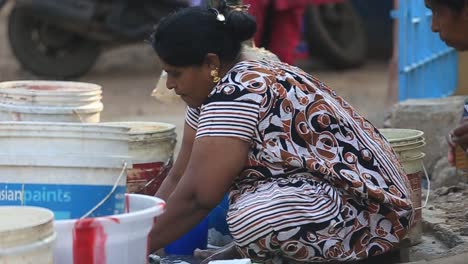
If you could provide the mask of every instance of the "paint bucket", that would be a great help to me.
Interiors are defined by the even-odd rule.
[[[133,194],[127,194],[126,197],[128,212],[123,214],[115,215],[107,217],[91,218],[79,220],[63,220],[55,221],[55,229],[57,233],[57,242],[54,249],[54,263],[85,264],[116,264],[139,263],[147,263],[149,253],[148,251],[149,233],[155,221],[156,217],[163,213],[165,206],[165,202],[158,198],[143,195]]]
[[[0,208],[0,263],[5,264],[30,263],[45,264],[53,264],[53,245],[56,238],[56,234],[53,227],[53,213],[49,210],[43,208],[31,207],[10,207],[6,206]]]
[[[0,188],[0,205],[33,206],[45,207],[53,211],[56,219],[66,219],[82,217],[86,215],[95,216],[103,216],[123,213],[126,188],[126,167],[132,167],[128,155],[128,129],[88,124],[12,122],[0,123]]]
[[[129,154],[132,159],[133,168],[128,171],[127,180],[127,192],[143,194],[154,196],[165,178],[169,170],[172,166],[174,150],[176,143],[175,125],[166,123],[154,122],[107,122],[103,125],[123,127],[130,129],[128,133],[130,138],[129,147]]]
[[[129,143],[128,128],[122,128],[97,124],[60,123],[48,122],[0,122],[0,154],[13,155],[68,155],[89,156],[106,157],[118,155],[119,156],[128,156]]]
[[[165,247],[165,253],[169,255],[193,255],[195,249],[207,249],[208,233],[208,218],[206,218],[192,229],[177,240],[169,245]]]
[[[422,240],[422,234],[423,230],[422,223],[422,193],[421,180],[425,172],[424,169],[423,159],[426,155],[422,151],[426,143],[425,144],[424,132],[418,130],[404,129],[381,129],[379,130],[388,141],[397,155],[410,182],[412,192],[411,197],[415,211],[414,220],[414,224],[409,232],[408,237],[412,245],[419,244]]]
[[[101,101],[102,95],[101,86],[89,83],[49,81],[14,81],[0,83],[0,121],[34,121],[67,122],[96,123],[100,121],[100,113],[103,109],[103,105]]]

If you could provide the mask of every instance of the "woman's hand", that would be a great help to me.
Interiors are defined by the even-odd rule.
[[[468,120],[464,120],[460,125],[450,132],[448,136],[447,137],[447,141],[449,146],[448,159],[449,163],[453,166],[455,166],[455,149],[458,144],[465,152],[467,151],[468,143]]]
[[[150,248],[151,252],[164,247],[177,239],[187,232],[203,219],[222,199],[235,178],[239,175],[245,165],[248,156],[249,148],[249,143],[236,138],[226,137],[202,137],[195,141],[188,166],[174,191],[170,196],[167,202],[166,212],[158,218],[150,234]]]

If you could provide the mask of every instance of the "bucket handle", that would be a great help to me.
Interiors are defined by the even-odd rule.
[[[72,111],[75,116],[77,116],[81,123],[86,123],[80,114],[75,110]]]
[[[121,172],[113,186],[110,192],[94,207],[80,218],[81,219],[87,218],[88,217],[93,213],[109,199],[116,190],[119,183],[121,179],[125,173],[127,168],[128,163],[124,161],[124,163]]]
[[[171,155],[171,156],[164,164],[161,168],[157,176],[156,176],[145,184],[144,186],[134,193],[136,193],[140,192],[149,186],[161,175],[167,172],[173,162],[173,155]]]
[[[421,162],[425,177],[427,181],[428,189],[427,187],[427,192],[424,204],[420,207],[417,208],[413,208],[416,210],[420,210],[426,207],[427,206],[430,194],[431,184],[426,168],[423,162],[421,160]]]

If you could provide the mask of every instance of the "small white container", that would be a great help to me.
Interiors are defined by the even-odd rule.
[[[47,209],[35,207],[12,207],[6,206],[0,208],[0,263],[5,264],[53,264],[53,244],[56,238],[56,234],[53,225],[53,213]]]
[[[44,81],[12,81],[12,82],[0,82],[0,121],[34,121],[65,122],[96,123],[100,121],[100,114],[103,110],[101,86],[95,84],[78,82]]]

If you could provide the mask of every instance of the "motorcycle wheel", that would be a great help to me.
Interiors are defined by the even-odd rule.
[[[0,0],[0,10],[6,2],[6,0]]]
[[[310,54],[321,59],[327,64],[338,69],[342,69],[354,67],[362,65],[366,61],[367,38],[360,15],[358,15],[351,2],[345,1],[340,3],[316,5],[311,5],[306,9],[305,16],[305,37],[308,44]]]
[[[17,59],[24,68],[39,76],[50,78],[62,79],[66,79],[78,77],[86,73],[92,68],[100,54],[100,47],[97,42],[91,40],[77,34],[70,32],[44,20],[33,16],[28,10],[16,6],[12,11],[8,19],[8,31],[9,41],[14,54]]]

